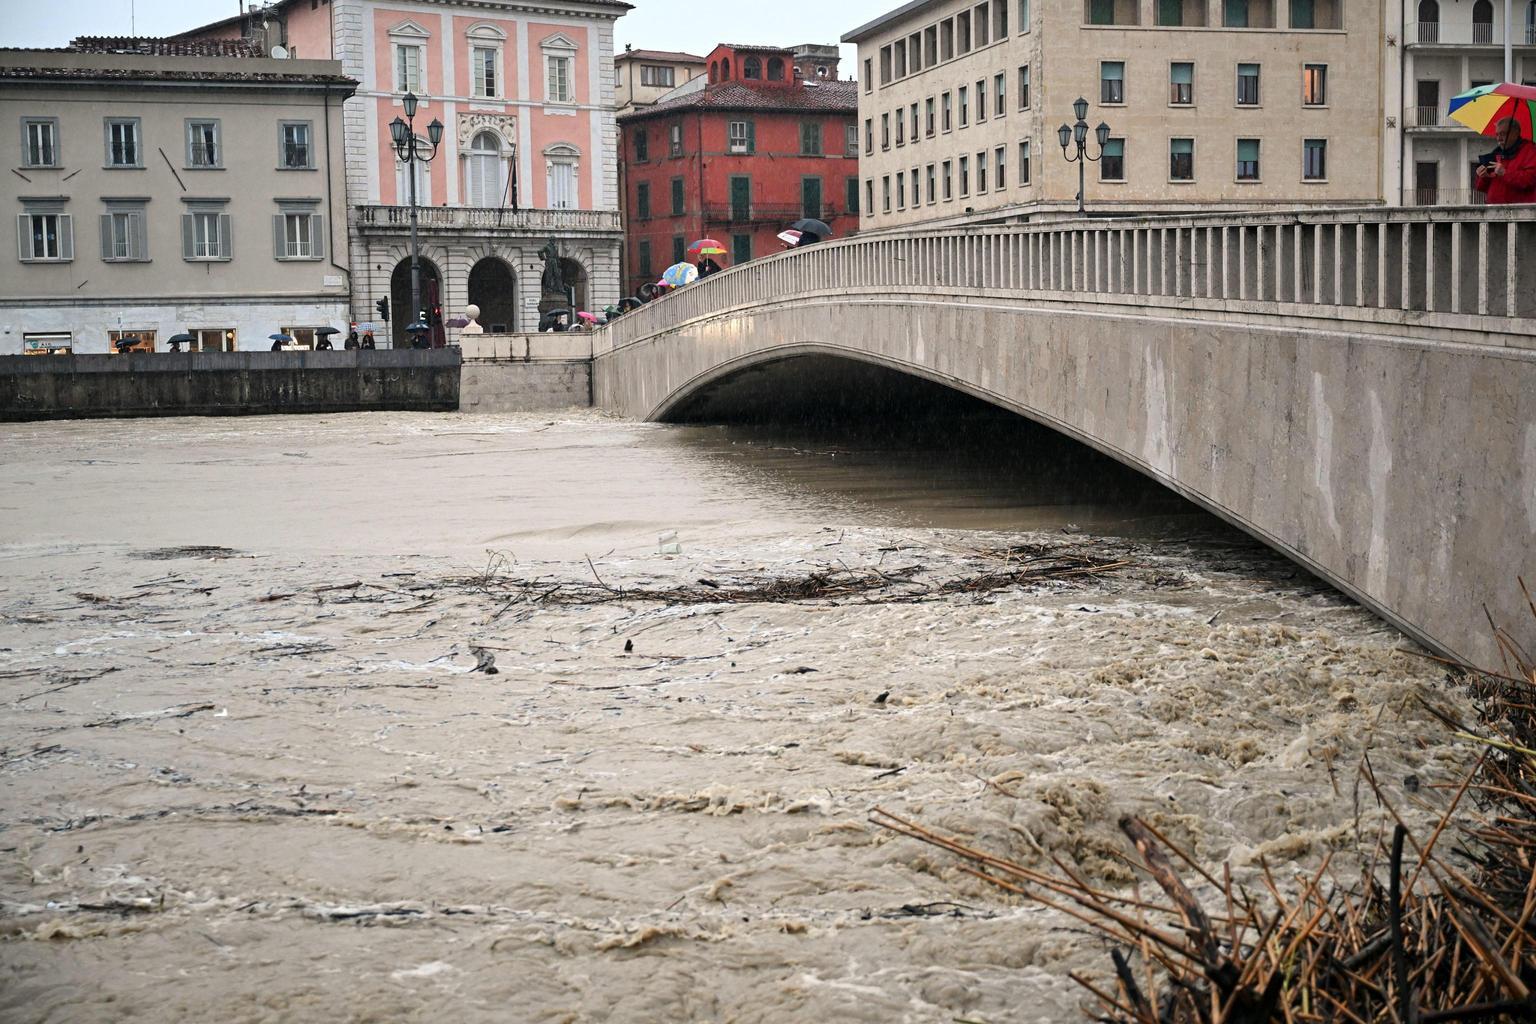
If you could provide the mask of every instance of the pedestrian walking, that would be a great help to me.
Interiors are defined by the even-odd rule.
[[[722,268],[712,258],[705,256],[700,259],[697,265],[699,280],[717,273],[721,272]]]
[[[1536,144],[1524,139],[1519,125],[1512,117],[1499,121],[1497,138],[1500,146],[1490,155],[1492,159],[1487,162],[1480,161],[1476,174],[1475,189],[1486,194],[1488,205],[1525,204],[1536,203]]]

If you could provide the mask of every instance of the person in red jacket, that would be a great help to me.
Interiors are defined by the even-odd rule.
[[[1512,119],[1505,118],[1498,124],[1500,147],[1495,152],[1493,161],[1480,165],[1477,170],[1475,187],[1478,191],[1486,193],[1488,205],[1536,203],[1536,145],[1523,139],[1519,125]]]

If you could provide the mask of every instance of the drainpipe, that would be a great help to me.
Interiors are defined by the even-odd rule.
[[[1402,0],[1400,7],[1400,28],[1398,41],[1399,57],[1399,97],[1397,115],[1399,130],[1399,185],[1396,203],[1389,205],[1406,206],[1405,200],[1407,176],[1406,171],[1406,148],[1407,136],[1406,113],[1407,109],[1406,96],[1407,66],[1408,59],[1407,40],[1409,24],[1407,20],[1407,0]]]
[[[1513,61],[1513,0],[1505,0],[1504,27],[1504,82],[1513,82],[1514,78]]]

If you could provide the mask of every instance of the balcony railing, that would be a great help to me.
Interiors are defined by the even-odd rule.
[[[1474,23],[1473,28],[1473,37],[1472,42],[1475,44],[1485,45],[1493,43],[1493,27],[1491,23]]]
[[[1436,43],[1440,42],[1441,27],[1438,22],[1420,22],[1415,24],[1415,32],[1412,41],[1419,43]]]
[[[802,206],[754,204],[749,207],[743,207],[732,204],[720,205],[706,205],[703,212],[705,222],[709,224],[736,225],[756,225],[777,224],[784,227],[807,216]],[[828,221],[846,214],[830,205],[824,204],[817,219]]]
[[[525,209],[515,212],[508,208],[438,207],[418,206],[418,223],[423,230],[468,231],[472,230],[621,231],[619,212],[606,210]],[[408,227],[410,220],[409,206],[365,205],[356,208],[357,222],[361,228],[396,230]]]
[[[1415,207],[1442,206],[1474,206],[1487,204],[1485,194],[1472,189],[1409,188],[1403,192],[1403,205]]]
[[[1436,22],[1420,22],[1409,25],[1407,42],[1411,44],[1426,45],[1502,45],[1503,39],[1502,31],[1495,32],[1495,27],[1492,23],[1444,24]],[[1536,25],[1526,24],[1517,27],[1512,40],[1518,44],[1531,45],[1536,44]]]
[[[1409,126],[1422,128],[1439,126],[1442,122],[1439,106],[1422,105],[1410,108],[1411,121]]]

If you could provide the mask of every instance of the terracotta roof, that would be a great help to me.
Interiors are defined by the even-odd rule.
[[[711,86],[699,92],[651,105],[619,118],[619,122],[634,122],[691,110],[755,111],[801,111],[854,113],[858,108],[858,87],[856,82],[832,81],[819,81],[794,87],[755,88],[740,82],[730,82]]]
[[[707,58],[682,52],[637,49],[624,51],[616,54],[615,59],[642,59],[681,62],[704,64]]]
[[[92,67],[38,67],[32,66],[4,67],[4,58],[0,56],[0,80],[26,80],[91,81],[103,80],[145,82],[240,82],[258,84],[305,84],[355,87],[359,83],[343,75],[324,75],[262,71],[226,70],[144,69]]]
[[[718,45],[739,52],[756,53],[789,54],[793,52],[793,47],[772,46],[759,44],[736,44],[724,43]]]
[[[243,58],[263,56],[250,40],[221,39],[192,41],[154,37],[103,37],[83,36],[75,38],[66,49],[70,52],[107,54],[133,54],[153,56],[196,57],[226,57]]]

